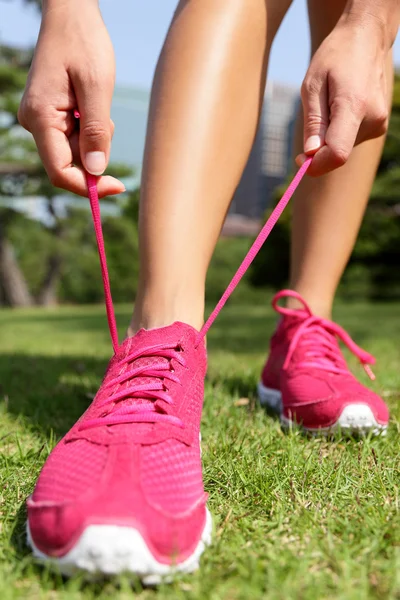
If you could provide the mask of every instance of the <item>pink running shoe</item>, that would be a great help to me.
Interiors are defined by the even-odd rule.
[[[191,327],[182,323],[175,323],[169,327],[139,332],[120,346],[111,361],[100,389],[88,410],[52,452],[44,467],[28,504],[29,540],[37,557],[57,562],[62,573],[69,574],[78,569],[113,574],[125,571],[137,574],[147,583],[154,583],[174,571],[190,572],[198,567],[199,558],[211,538],[211,518],[206,506],[206,495],[203,488],[199,438],[206,360],[204,343],[196,344],[198,333]]]
[[[309,158],[303,165],[260,233],[217,306],[200,332],[181,322],[155,330],[142,330],[119,346],[106,261],[97,191],[96,178],[87,174],[89,194],[103,277],[107,315],[114,353],[99,392],[83,416],[54,449],[43,468],[32,496],[28,500],[28,540],[38,558],[56,565],[65,575],[81,570],[91,573],[116,574],[125,571],[140,576],[145,583],[154,584],[176,572],[191,572],[197,568],[200,556],[211,538],[211,518],[206,506],[207,497],[203,488],[199,438],[206,366],[205,335],[272,229],[311,163]]]
[[[375,379],[369,365],[376,363],[374,357],[362,350],[339,325],[331,321],[314,316],[302,297],[294,291],[285,290],[278,293],[273,300],[273,308],[283,316],[271,341],[270,354],[262,373],[261,380],[258,385],[258,393],[261,404],[280,414],[281,421],[284,426],[290,426],[294,422],[302,426],[303,430],[319,433],[329,433],[339,429],[343,432],[381,434],[386,432],[389,416],[387,407],[381,398],[358,381],[349,370],[338,343],[339,338],[357,356],[370,378]],[[280,307],[277,302],[284,297],[294,297],[304,305],[304,309],[296,310]]]

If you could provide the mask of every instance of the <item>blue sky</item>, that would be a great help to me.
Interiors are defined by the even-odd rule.
[[[157,57],[161,46],[177,0],[101,0],[100,5],[115,47],[117,63],[117,83],[147,88],[150,86]],[[270,67],[269,76],[273,80],[296,84],[300,84],[306,69],[309,49],[306,17],[305,0],[295,0],[275,41]],[[27,8],[18,0],[0,0],[0,42],[26,46],[34,44],[39,26],[39,19],[36,11],[32,8]],[[400,63],[400,39],[395,44],[395,61]]]

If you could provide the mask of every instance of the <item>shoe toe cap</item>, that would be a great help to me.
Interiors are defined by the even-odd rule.
[[[370,410],[348,410],[348,426],[354,424],[354,428],[367,428],[370,420],[370,427],[379,426],[386,426],[389,420],[389,410],[381,397],[354,379],[338,380],[333,377],[328,380],[320,379],[314,376],[298,378],[293,377],[285,381],[282,387],[284,408],[283,415],[310,429],[327,428],[340,423],[341,416],[346,407],[353,406],[365,406]]]

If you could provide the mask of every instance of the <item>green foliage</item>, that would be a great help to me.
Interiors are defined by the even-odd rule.
[[[122,207],[122,216],[126,218],[131,220],[132,222],[137,224],[139,220],[139,208],[140,190],[136,189],[125,198]]]
[[[20,97],[26,81],[31,53],[13,48],[0,45],[0,115],[1,119],[0,134],[0,195],[8,194],[10,190],[10,182],[21,184],[20,175],[25,158],[26,142],[26,136],[20,135],[21,129],[17,122],[17,113]],[[13,182],[14,168],[17,164],[19,171],[16,181]],[[40,163],[36,153],[36,164]],[[28,159],[28,163],[31,168],[31,163]]]
[[[290,241],[291,219],[291,206],[290,204],[276,224],[266,243],[261,249],[254,261],[249,271],[249,277],[251,284],[257,287],[262,287],[266,286],[276,289],[285,287],[287,283],[290,264]],[[286,186],[282,186],[275,191],[274,205],[282,195]],[[272,208],[266,212],[266,219],[271,215]]]
[[[68,246],[63,270],[60,282],[60,300],[68,302],[80,303],[103,302],[103,289],[96,243],[91,217],[87,210],[76,209],[69,211],[67,226],[69,233]],[[117,214],[103,218],[103,230],[113,297],[116,302],[132,302],[136,291],[138,272],[138,239],[137,222],[122,215]]]
[[[65,257],[59,285],[59,295],[60,301],[77,303],[100,302],[102,294],[101,278],[93,228],[88,210],[77,208],[73,209],[69,208],[65,226],[68,233],[65,242]]]
[[[104,220],[103,226],[105,241],[107,248],[107,258],[110,275],[113,297],[117,301],[125,301],[132,302],[135,297],[138,274],[138,268],[139,264],[138,257],[138,235],[136,223],[132,220],[125,217],[109,217]]]
[[[216,246],[207,275],[206,288],[206,297],[207,301],[215,303],[219,300],[250,247],[250,239],[245,237],[240,238],[220,238]],[[252,292],[246,275],[235,292],[235,298],[246,297]]]

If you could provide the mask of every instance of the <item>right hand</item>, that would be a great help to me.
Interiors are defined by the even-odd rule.
[[[61,2],[49,0],[44,3],[42,24],[24,95],[19,108],[18,117],[20,124],[32,134],[47,173],[53,185],[86,197],[87,188],[84,170],[99,176],[98,187],[100,197],[124,192],[123,184],[111,176],[101,176],[108,165],[113,128],[110,113],[115,77],[115,63],[112,44],[95,0]],[[73,113],[74,109],[78,110],[81,116],[79,131]]]
[[[308,156],[313,155],[313,161],[307,173],[312,176],[320,176],[344,165],[349,158],[354,146],[367,140],[378,138],[386,133],[388,125],[390,84],[387,80],[387,63],[392,41],[387,31],[383,29],[379,20],[367,15],[343,15],[334,29],[321,45],[313,57],[302,87],[302,97],[304,113],[304,153],[296,158],[297,165],[302,164]]]

